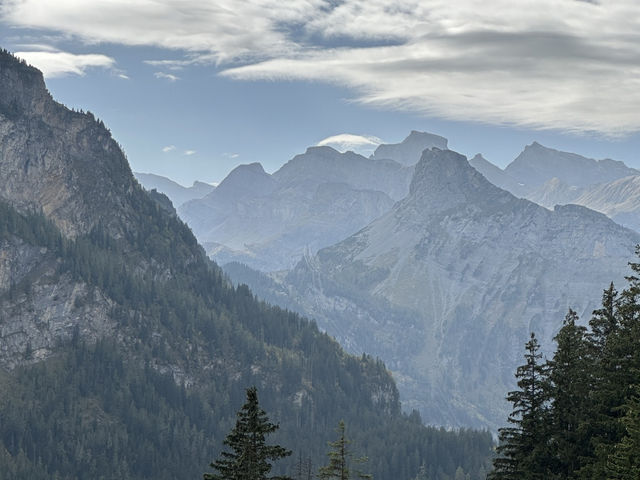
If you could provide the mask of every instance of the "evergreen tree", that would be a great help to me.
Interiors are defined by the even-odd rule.
[[[609,287],[603,292],[601,308],[594,311],[589,323],[590,331],[586,336],[588,351],[586,363],[590,378],[588,398],[584,416],[592,446],[590,455],[581,459],[582,465],[579,478],[605,478],[608,458],[613,447],[622,437],[622,428],[620,424],[621,407],[624,403],[625,393],[620,387],[629,381],[628,373],[622,366],[622,358],[626,356],[623,352],[626,341],[622,339],[622,326],[620,308],[621,300],[612,282]]]
[[[336,430],[338,434],[338,440],[329,443],[330,451],[328,452],[329,462],[326,466],[319,468],[318,477],[322,480],[327,479],[350,480],[350,463],[362,463],[366,461],[366,457],[362,457],[354,459],[351,451],[349,448],[350,441],[345,437],[345,423],[341,420]],[[358,478],[371,479],[372,475],[364,474],[358,471],[353,471]]]
[[[588,423],[588,397],[590,389],[589,367],[587,360],[586,328],[577,324],[578,316],[571,308],[565,318],[563,326],[555,338],[557,349],[552,361],[548,362],[550,384],[551,410],[551,442],[554,460],[554,472],[562,479],[574,478],[582,466],[581,460],[592,456]]]
[[[614,480],[637,480],[640,476],[640,399],[636,393],[628,402],[626,406],[626,413],[622,420],[625,431],[625,435],[620,442],[616,444],[612,454],[609,456],[607,466],[607,479]]]
[[[271,462],[287,456],[292,452],[278,445],[266,445],[265,436],[277,430],[279,426],[269,422],[267,415],[259,406],[256,387],[252,387],[246,390],[247,401],[238,413],[236,425],[224,440],[224,444],[231,448],[232,452],[222,452],[220,458],[209,465],[220,473],[216,474],[204,473],[204,480],[263,480],[270,479],[291,480],[286,477],[267,477],[272,467]]]
[[[548,376],[546,366],[540,363],[541,357],[540,346],[533,332],[526,345],[525,364],[517,368],[516,374],[518,390],[509,392],[507,400],[513,404],[513,410],[508,419],[513,426],[499,429],[500,444],[497,448],[498,457],[494,461],[494,469],[488,478],[495,480],[545,480],[551,477],[551,459],[549,447],[548,407]]]

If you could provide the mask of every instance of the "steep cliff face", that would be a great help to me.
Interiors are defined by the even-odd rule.
[[[126,203],[136,184],[125,157],[105,126],[88,113],[73,112],[54,101],[45,86],[42,75],[37,69],[18,62],[6,52],[0,55],[0,176],[4,185],[0,191],[0,199],[7,201],[22,211],[41,210],[52,220],[65,235],[73,237],[87,233],[100,222],[113,236],[121,236],[131,221],[131,206]]]
[[[521,362],[522,348],[530,331],[535,331],[548,349],[570,306],[587,319],[610,281],[621,283],[640,236],[615,224],[603,215],[579,206],[557,207],[553,212],[493,186],[455,151],[426,150],[415,171],[409,195],[385,215],[351,237],[300,262],[286,277],[274,277],[285,285],[301,311],[318,318],[319,323],[354,351],[369,351],[383,358],[393,369],[407,404],[420,409],[429,421],[453,425],[470,424],[497,427],[507,418],[504,393],[513,387],[513,369]]]

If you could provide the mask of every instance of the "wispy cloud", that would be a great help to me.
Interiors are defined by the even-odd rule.
[[[44,76],[48,78],[59,77],[72,74],[79,75],[85,75],[87,69],[95,67],[108,69],[114,67],[116,63],[114,59],[105,55],[97,54],[88,54],[78,55],[66,52],[50,49],[38,51],[25,51],[15,52],[15,55],[25,60],[42,71]]]
[[[189,156],[191,156],[197,153],[195,150],[186,150],[185,152],[184,150],[184,155]]]
[[[302,79],[334,83],[352,88],[355,100],[382,108],[411,110],[426,115],[449,119],[578,131],[595,131],[610,135],[640,131],[640,13],[640,3],[635,0],[603,0],[599,2],[568,0],[493,0],[485,3],[478,0],[403,0],[340,0],[260,0],[203,2],[196,0],[158,0],[151,2],[60,0],[51,3],[37,0],[9,0],[0,5],[0,16],[11,24],[60,32],[82,39],[87,43],[110,42],[131,45],[151,45],[183,52],[184,58],[152,61],[155,67],[175,71],[192,63],[213,62],[225,69],[224,74],[233,79]]]
[[[163,72],[156,72],[155,71],[154,76],[159,79],[165,79],[169,81],[170,82],[174,82],[180,79],[181,78],[177,76],[172,74],[168,74]]]
[[[232,153],[226,152],[222,154],[222,155],[227,158],[234,159],[238,158],[240,155],[237,153]]]
[[[325,138],[316,144],[319,146],[329,146],[339,151],[343,152],[349,150],[355,151],[359,153],[371,153],[383,141],[377,137],[368,135],[357,135],[344,133]]]
[[[162,150],[165,154],[166,153],[176,150],[176,149],[175,145],[170,145],[163,147]]]

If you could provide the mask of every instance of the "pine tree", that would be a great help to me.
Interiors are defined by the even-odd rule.
[[[548,362],[550,384],[551,410],[551,442],[554,460],[554,471],[561,479],[574,478],[582,466],[581,460],[592,456],[588,423],[588,397],[590,389],[589,365],[587,359],[586,327],[577,325],[578,316],[571,308],[565,318],[563,326],[555,338],[557,349],[553,359]]]
[[[551,477],[551,459],[549,447],[548,408],[548,376],[546,366],[540,363],[541,357],[540,346],[533,332],[529,341],[526,345],[525,364],[517,368],[516,374],[518,390],[509,392],[507,400],[513,404],[513,410],[508,419],[513,426],[499,429],[500,444],[497,449],[498,456],[494,461],[494,469],[488,477],[494,480],[545,480]]]
[[[227,436],[223,443],[229,447],[233,452],[222,452],[221,457],[209,465],[220,473],[217,474],[207,473],[203,474],[204,480],[265,480],[270,479],[291,480],[287,477],[267,477],[272,467],[271,462],[290,455],[292,452],[278,445],[266,445],[265,436],[275,431],[280,427],[269,422],[266,412],[260,408],[256,388],[252,387],[246,390],[247,400],[237,415],[236,425]]]
[[[345,423],[341,419],[336,430],[338,434],[338,440],[329,443],[330,451],[328,452],[329,462],[326,466],[321,467],[318,472],[318,478],[322,480],[327,479],[350,480],[350,469],[351,463],[362,463],[366,461],[366,457],[353,458],[353,454],[349,448],[350,441],[345,437]],[[372,479],[371,475],[362,473],[358,471],[353,472],[358,478],[367,479]]]

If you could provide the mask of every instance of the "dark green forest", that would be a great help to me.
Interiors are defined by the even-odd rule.
[[[569,311],[559,332],[555,338],[557,348],[552,358],[543,360],[535,333],[526,345],[525,363],[517,369],[518,389],[509,393],[508,399],[514,407],[509,419],[510,426],[500,430],[500,443],[490,478],[495,480],[528,479],[592,479],[631,480],[640,478],[640,276],[640,263],[630,263],[632,274],[627,277],[628,286],[619,294],[612,283],[603,293],[601,308],[594,311],[587,327],[581,325],[575,312]],[[640,256],[640,246],[635,250]]]
[[[107,295],[113,302],[111,317],[117,320],[120,338],[87,342],[77,331],[60,344],[53,357],[35,363],[27,347],[23,365],[11,371],[0,371],[0,478],[15,479],[150,479],[201,478],[209,463],[218,455],[248,386],[258,386],[262,406],[280,427],[273,440],[295,453],[277,464],[276,471],[294,476],[296,458],[308,459],[315,466],[325,463],[327,442],[333,438],[335,424],[344,419],[357,454],[369,456],[368,469],[377,478],[446,480],[462,473],[470,479],[482,479],[490,466],[493,443],[490,433],[464,430],[452,431],[424,426],[418,414],[402,415],[396,388],[382,361],[366,356],[348,356],[333,339],[318,330],[315,324],[292,313],[259,302],[246,286],[233,287],[216,265],[208,261],[188,228],[154,202],[141,190],[135,190],[130,200],[140,218],[121,240],[114,240],[99,225],[88,235],[68,240],[40,213],[21,214],[7,204],[0,204],[0,241],[22,242],[45,248],[48,260],[56,263],[58,280],[71,278]],[[0,293],[1,306],[32,296],[31,278]],[[171,367],[180,367],[181,377],[173,376]]]

